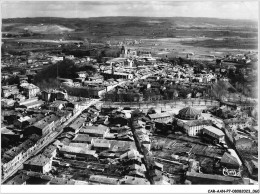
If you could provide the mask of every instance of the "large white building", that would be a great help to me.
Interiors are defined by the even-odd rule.
[[[212,122],[209,120],[200,120],[186,121],[179,119],[177,121],[177,125],[182,128],[183,128],[184,132],[188,134],[190,136],[197,136],[201,134],[202,130],[204,127],[212,125]]]
[[[178,115],[177,116],[177,126],[181,127],[184,131],[186,133],[190,136],[196,136],[200,135],[203,128],[207,126],[212,125],[212,123],[210,120],[206,120],[202,119],[201,114],[201,112],[191,107],[187,107],[180,110]]]

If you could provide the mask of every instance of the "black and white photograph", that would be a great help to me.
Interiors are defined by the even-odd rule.
[[[146,0],[50,1],[1,1],[1,190],[7,193],[29,193],[58,192],[60,187],[65,192],[101,192],[122,193],[126,192],[151,193],[259,193],[258,176],[258,38],[259,1],[194,1]],[[145,186],[140,191],[136,185]]]

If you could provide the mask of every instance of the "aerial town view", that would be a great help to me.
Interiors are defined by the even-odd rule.
[[[2,4],[1,73],[1,184],[6,185],[241,185],[258,185],[258,71],[258,21],[253,16],[258,13],[243,12],[245,3],[234,3],[236,8],[232,8],[230,1],[226,7],[221,1],[222,16],[218,11],[217,4],[204,2],[208,9],[217,10],[210,15],[196,15],[199,3],[179,2],[121,2],[49,2],[6,2]],[[188,13],[184,15],[168,15],[170,9],[183,9],[194,7],[194,17]],[[241,18],[227,16],[241,7]],[[247,7],[254,6],[254,2],[249,2]],[[18,6],[20,11],[14,11]],[[227,13],[227,6],[231,13]]]

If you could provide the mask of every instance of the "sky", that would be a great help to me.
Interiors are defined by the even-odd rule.
[[[160,0],[155,1],[147,0],[139,1],[135,0],[130,1],[126,0],[120,1],[105,0],[101,1],[96,1],[3,1],[1,9],[2,18],[33,17],[54,17],[77,18],[99,17],[106,16],[131,16],[154,17],[206,17],[230,19],[249,19],[258,20],[258,1],[191,1],[166,1]]]

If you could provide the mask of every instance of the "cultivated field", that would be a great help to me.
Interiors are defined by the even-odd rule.
[[[166,57],[177,56],[185,57],[189,53],[193,53],[192,57],[208,60],[213,60],[206,55],[214,55],[218,57],[223,52],[238,53],[244,50],[256,50],[258,45],[257,34],[257,22],[246,20],[230,20],[210,18],[182,18],[178,17],[168,18],[154,18],[132,17],[102,17],[98,18],[75,19],[61,18],[27,18],[5,19],[2,22],[2,30],[3,38],[11,38],[15,41],[34,43],[33,48],[40,44],[60,44],[61,38],[64,43],[73,43],[87,39],[91,43],[105,43],[108,41],[113,45],[117,45],[121,42],[131,48],[135,48],[146,50],[151,52],[156,56]],[[3,43],[2,48],[10,44],[10,39],[3,39]],[[133,44],[128,42],[135,41],[139,42]]]

